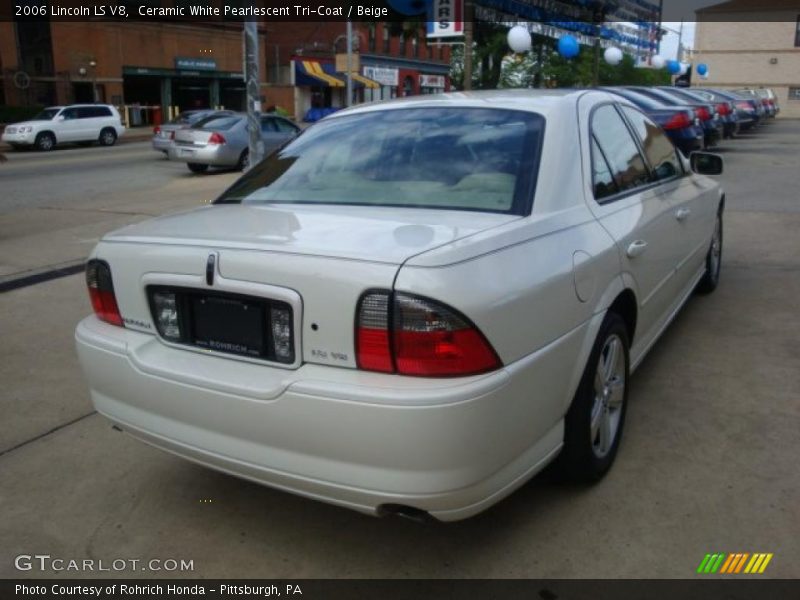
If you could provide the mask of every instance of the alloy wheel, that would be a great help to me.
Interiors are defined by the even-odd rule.
[[[594,398],[591,411],[590,424],[590,440],[593,453],[599,458],[603,458],[608,454],[612,447],[619,431],[625,394],[626,374],[625,353],[622,340],[618,335],[614,334],[606,339],[600,354],[593,384]]]

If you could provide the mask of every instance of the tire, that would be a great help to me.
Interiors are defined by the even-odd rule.
[[[712,292],[717,288],[719,281],[721,266],[723,238],[723,226],[722,211],[717,213],[715,228],[710,246],[706,258],[706,263],[704,275],[698,283],[696,290],[702,294],[708,294]]]
[[[604,319],[572,403],[565,419],[564,446],[556,464],[558,472],[562,479],[576,482],[587,483],[598,481],[608,472],[616,457],[623,431],[627,405],[629,374],[629,337],[625,322],[617,313],[609,312]]]
[[[199,163],[187,163],[187,166],[191,172],[196,173],[205,173],[208,169],[208,165]]]
[[[249,152],[246,148],[240,156],[239,160],[237,163],[237,170],[244,171],[248,168],[249,164]]]
[[[99,133],[98,141],[101,146],[112,146],[116,143],[117,139],[117,134],[115,130],[111,128],[105,128]]]
[[[49,151],[53,150],[56,144],[56,138],[52,133],[48,132],[40,132],[36,137],[34,144],[35,148],[40,151]]]

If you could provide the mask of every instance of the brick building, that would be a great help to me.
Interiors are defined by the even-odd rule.
[[[137,113],[150,122],[157,110],[166,116],[170,107],[185,108],[216,106],[243,110],[246,94],[242,77],[242,23],[169,21],[149,22],[54,21],[20,22],[0,22],[0,104],[15,106],[49,105],[96,100],[122,106],[151,107]],[[344,75],[336,70],[335,54],[346,52],[345,22],[260,22],[262,101],[265,106],[280,106],[301,119],[311,107],[344,106]],[[404,34],[399,23],[355,24],[354,35],[357,48],[355,94],[357,102],[449,89],[449,48],[428,46],[422,30]]]
[[[781,109],[781,116],[800,118],[800,3],[796,0],[766,0],[756,3],[746,0],[733,0],[698,10],[693,64],[706,63],[709,68],[709,76],[705,80],[695,77],[695,84],[730,89],[749,87],[770,87],[776,92]]]

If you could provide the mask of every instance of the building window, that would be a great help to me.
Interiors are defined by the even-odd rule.
[[[438,49],[438,58],[439,60],[443,60],[444,58],[444,47],[440,45]]]
[[[427,57],[429,60],[434,58],[433,57],[433,46],[426,42],[427,53]]]
[[[412,38],[412,46],[413,56],[416,58],[420,57],[419,56],[419,41],[416,32]]]
[[[406,37],[404,33],[404,32],[400,34],[399,39],[399,55],[401,56],[405,56],[406,54]]]
[[[795,100],[800,101],[800,87],[789,87],[788,94],[788,99],[791,100]]]
[[[795,42],[795,47],[800,47],[800,16],[799,14],[797,21],[796,27]]]
[[[376,29],[377,25],[369,25],[369,31],[368,46],[370,52],[375,52],[376,48]]]
[[[383,36],[383,53],[390,53],[390,36],[388,26],[385,22],[382,26]]]

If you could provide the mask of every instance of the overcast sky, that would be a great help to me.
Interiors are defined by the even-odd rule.
[[[681,29],[681,22],[665,22],[661,24],[667,30],[667,34],[662,38],[660,53],[664,57],[672,59],[677,57],[679,37],[678,33]],[[684,47],[693,48],[696,22],[683,22],[683,34],[680,38]]]

